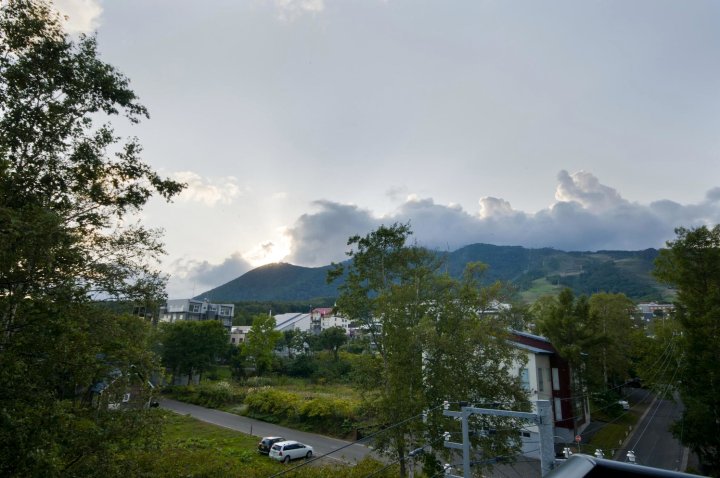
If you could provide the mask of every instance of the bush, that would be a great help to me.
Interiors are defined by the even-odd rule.
[[[288,376],[307,378],[312,376],[318,369],[318,364],[312,357],[303,354],[298,356],[287,364],[286,368],[286,372]]]
[[[233,385],[226,381],[220,381],[218,382],[203,382],[199,385],[177,386],[166,387],[163,391],[176,399],[194,404],[212,408],[218,408],[228,404],[242,402],[245,397],[245,390]]]

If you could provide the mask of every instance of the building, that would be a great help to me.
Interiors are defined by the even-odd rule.
[[[665,317],[672,316],[675,309],[674,304],[649,302],[650,303],[639,303],[637,306],[638,310],[646,322],[650,322],[655,316]]]
[[[527,361],[525,364],[519,364],[516,372],[528,394],[530,401],[547,400],[551,402],[555,426],[554,431],[556,443],[571,443],[590,423],[589,399],[586,393],[573,393],[572,382],[577,380],[576,371],[573,371],[567,361],[562,358],[547,338],[518,331],[512,331],[510,339],[514,346],[525,352]],[[529,452],[538,448],[539,434],[536,427],[529,427],[523,433],[523,452]]]
[[[311,313],[311,318],[312,328],[319,333],[321,331],[333,327],[342,327],[348,333],[350,325],[350,321],[344,317],[333,315],[333,308],[314,308]]]
[[[279,314],[274,316],[276,323],[275,330],[283,332],[287,330],[296,330],[304,332],[311,331],[311,314],[307,313],[289,313]]]
[[[160,321],[173,323],[178,321],[189,320],[219,320],[229,331],[231,327],[234,314],[234,304],[220,304],[210,303],[207,299],[203,300],[191,299],[176,299],[167,301],[166,305],[160,308]]]
[[[247,335],[251,328],[251,326],[232,326],[230,333],[230,343],[233,345],[238,346],[246,341]]]

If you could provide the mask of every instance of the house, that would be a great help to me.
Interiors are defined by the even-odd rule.
[[[333,315],[333,308],[314,308],[311,313],[311,321],[313,330],[318,332],[333,327],[342,327],[348,333],[350,325],[350,321],[344,317]]]
[[[513,345],[525,352],[527,363],[518,365],[516,373],[527,392],[530,401],[547,400],[551,402],[553,414],[555,443],[571,443],[590,423],[589,399],[586,393],[573,393],[572,383],[578,380],[577,374],[559,354],[547,338],[519,331],[511,331],[510,341]],[[529,427],[523,432],[523,452],[532,457],[531,451],[538,449],[539,434],[536,427]]]
[[[160,321],[173,323],[177,321],[188,320],[219,320],[229,331],[232,325],[232,321],[234,314],[234,304],[220,304],[210,303],[207,299],[203,300],[191,299],[175,299],[167,301],[166,305],[160,308]]]
[[[230,333],[230,343],[233,345],[238,346],[246,341],[247,335],[251,328],[251,326],[232,326]]]

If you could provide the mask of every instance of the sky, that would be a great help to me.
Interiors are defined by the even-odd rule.
[[[171,299],[193,296],[237,277],[256,266],[279,261],[314,267],[345,259],[348,236],[368,233],[381,224],[410,221],[416,243],[443,251],[478,242],[571,250],[659,248],[674,237],[674,228],[720,224],[720,3],[714,0],[685,2],[654,0],[555,1],[461,0],[122,0],[55,0],[72,34],[96,32],[101,58],[124,73],[152,117],[136,126],[113,120],[117,134],[138,137],[145,150],[143,159],[163,175],[185,182],[189,187],[170,204],[154,199],[141,214],[145,225],[164,229],[167,253],[161,268],[171,276],[168,292]]]

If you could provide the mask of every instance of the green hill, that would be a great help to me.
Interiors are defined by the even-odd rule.
[[[262,266],[252,270],[235,279],[220,286],[198,295],[197,298],[206,298],[211,301],[218,302],[265,301],[301,301],[321,297],[333,297],[337,295],[337,287],[326,283],[327,272],[331,267],[308,268],[285,263],[275,263]]]
[[[530,249],[518,246],[498,246],[486,244],[472,244],[452,252],[440,254],[445,256],[444,268],[450,275],[459,276],[467,263],[480,261],[489,266],[484,278],[486,284],[497,280],[513,282],[524,300],[530,301],[541,295],[554,292],[568,286],[578,294],[591,294],[597,292],[624,293],[634,300],[663,300],[669,293],[652,278],[651,273],[658,250],[633,251],[566,252],[548,248]],[[264,301],[300,301],[323,297],[335,297],[337,293],[337,284],[328,285],[325,278],[330,266],[310,268],[281,263],[260,267],[197,297],[220,302]]]

